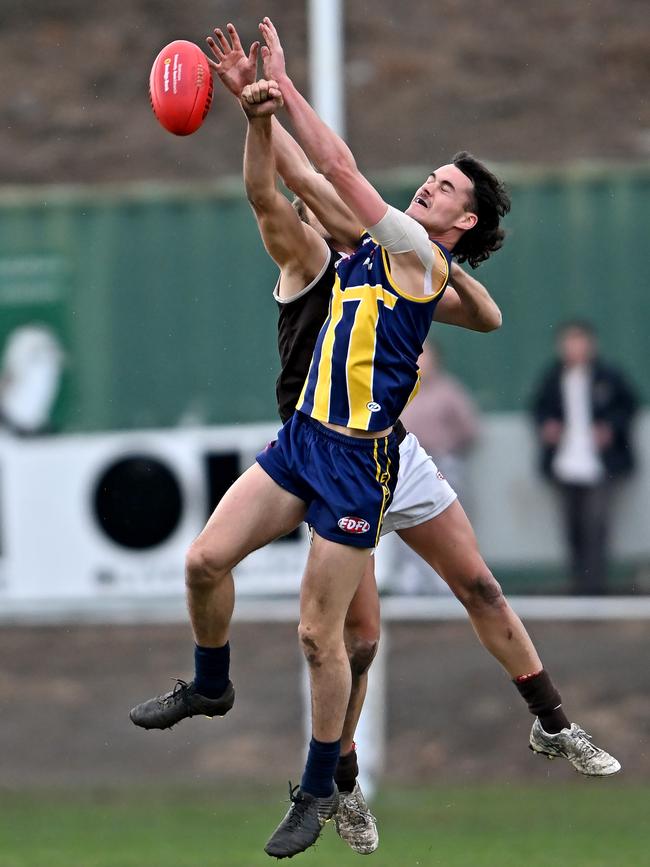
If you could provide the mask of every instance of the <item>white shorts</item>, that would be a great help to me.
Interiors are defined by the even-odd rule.
[[[385,516],[381,532],[382,536],[391,532],[417,526],[442,513],[458,497],[431,458],[422,447],[414,434],[408,433],[400,445],[400,465],[397,484],[392,502]]]

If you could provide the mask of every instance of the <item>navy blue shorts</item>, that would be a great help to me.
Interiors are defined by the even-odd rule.
[[[378,543],[382,523],[395,489],[399,466],[399,447],[394,434],[376,439],[351,437],[332,431],[303,413],[296,411],[278,433],[278,438],[257,456],[257,462],[276,483],[305,502],[307,506],[306,520],[322,538],[356,547],[374,548]]]

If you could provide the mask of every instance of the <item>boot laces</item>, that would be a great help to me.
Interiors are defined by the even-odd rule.
[[[170,707],[176,705],[179,701],[183,701],[188,706],[188,691],[190,684],[178,677],[172,690],[162,696],[159,700],[159,706],[163,708]]]
[[[582,753],[588,757],[593,757],[601,752],[591,741],[591,736],[582,728],[578,727],[574,732],[576,739],[576,743]]]
[[[357,797],[351,794],[352,796],[344,799],[345,806],[346,810],[351,814],[351,818],[354,817],[354,824],[359,825],[366,825],[370,820],[374,820],[374,817],[369,810],[365,810],[361,807],[357,798]]]
[[[304,815],[308,808],[308,801],[297,793],[301,790],[299,785],[293,786],[290,780],[288,784],[289,790],[289,799],[292,805],[286,820],[285,828],[292,830],[300,826]]]

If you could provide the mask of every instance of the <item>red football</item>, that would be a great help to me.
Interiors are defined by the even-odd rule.
[[[155,116],[163,127],[170,132],[177,135],[187,135],[196,131],[201,125],[211,106],[213,91],[213,83],[210,69],[206,57],[199,47],[193,43],[185,40],[177,40],[164,47],[154,61],[150,74],[149,85],[150,100]]]

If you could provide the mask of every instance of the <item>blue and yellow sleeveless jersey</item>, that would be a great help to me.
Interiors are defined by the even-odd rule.
[[[392,426],[419,388],[418,359],[431,324],[434,312],[447,284],[451,254],[443,247],[434,243],[435,259],[432,272],[432,294],[425,297],[413,297],[401,290],[391,277],[387,253],[367,234],[363,234],[356,252],[339,260],[327,318],[320,331],[306,380],[297,405],[299,411],[317,420],[367,431],[380,431]]]

